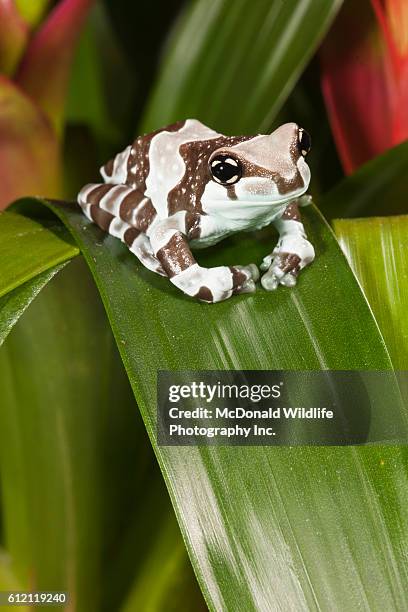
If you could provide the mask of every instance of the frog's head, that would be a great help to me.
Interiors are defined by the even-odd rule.
[[[308,188],[310,180],[310,170],[304,158],[310,150],[311,141],[307,132],[294,123],[286,123],[269,135],[259,135],[229,147],[221,147],[214,151],[209,158],[209,171],[212,180],[207,184],[204,196],[205,208],[215,210],[222,214],[227,214],[228,202],[235,201],[234,209],[241,207],[247,209],[262,206],[269,206],[291,200],[305,193]]]

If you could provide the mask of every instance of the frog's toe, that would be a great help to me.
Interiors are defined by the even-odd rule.
[[[264,289],[268,291],[271,291],[276,290],[279,284],[279,277],[275,274],[275,270],[271,268],[262,276],[261,280],[261,284]]]
[[[273,254],[272,254],[265,256],[261,264],[260,265],[260,270],[262,271],[266,271],[270,268],[273,258]]]
[[[286,272],[278,266],[274,265],[261,277],[261,284],[264,289],[268,291],[276,290],[279,285],[288,287],[292,287],[296,285],[297,279],[297,275],[294,271]]]
[[[258,268],[255,264],[249,264],[244,266],[238,265],[234,266],[234,269],[235,268],[246,275],[247,279],[256,282],[259,278],[260,276]]]
[[[256,290],[256,285],[254,280],[250,279],[249,278],[242,286],[238,288],[236,292],[239,294],[244,293],[254,293]]]
[[[284,276],[280,279],[280,284],[287,287],[291,287],[295,286],[297,282],[297,278],[295,274],[291,272],[284,274]]]

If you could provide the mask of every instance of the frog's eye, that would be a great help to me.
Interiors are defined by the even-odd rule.
[[[220,184],[231,185],[238,182],[242,175],[242,167],[240,161],[227,154],[219,154],[212,158],[210,162],[210,169],[213,179]]]
[[[299,127],[298,136],[297,147],[299,152],[302,156],[306,156],[309,152],[311,148],[311,138],[309,134],[303,129]]]

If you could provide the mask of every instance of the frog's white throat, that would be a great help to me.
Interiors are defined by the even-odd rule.
[[[202,209],[205,213],[229,220],[241,221],[254,226],[263,219],[272,220],[275,215],[283,211],[289,203],[306,193],[310,182],[310,170],[302,158],[302,163],[298,162],[298,168],[293,170],[293,177],[287,177],[293,179],[293,189],[284,194],[280,192],[277,184],[269,179],[260,176],[256,177],[243,178],[229,189],[224,186],[211,181],[207,183],[201,198]]]
[[[226,229],[236,231],[261,227],[269,223],[282,214],[289,202],[279,202],[262,203],[231,201],[218,201],[213,202],[209,209],[203,206],[203,211],[210,215],[214,220],[217,219],[217,225]]]
[[[283,213],[288,204],[303,195],[307,191],[308,185],[302,189],[290,194],[286,197],[276,198],[269,198],[265,197],[252,200],[216,199],[212,200],[208,199],[202,199],[202,206],[203,210],[206,214],[216,216],[219,220],[223,219],[227,222],[233,222],[234,224],[251,227],[256,227],[264,221],[269,222],[279,215]]]

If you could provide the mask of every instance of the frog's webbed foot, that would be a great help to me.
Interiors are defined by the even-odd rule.
[[[256,290],[255,283],[259,276],[258,268],[254,263],[246,266],[222,266],[211,268],[204,268],[195,263],[171,278],[171,282],[185,293],[191,296],[210,303],[222,301],[227,299],[233,295],[244,293],[252,293]]]
[[[260,267],[261,271],[266,271],[261,279],[261,283],[264,289],[269,291],[274,290],[280,285],[291,287],[296,285],[298,275],[301,270],[312,262],[315,256],[314,249],[310,242],[305,238],[298,236],[295,243],[291,244],[292,241],[286,239],[281,241],[270,255],[265,257]]]
[[[280,284],[284,286],[291,287],[296,284],[297,276],[300,270],[301,259],[298,255],[294,253],[279,252],[274,256],[273,254],[265,257],[260,267],[262,271],[266,270],[265,274],[262,276],[261,283],[264,289],[269,290],[275,290],[278,286]]]
[[[256,291],[256,282],[260,276],[258,268],[255,264],[250,264],[245,266],[237,265],[231,267],[231,271],[233,275],[234,293],[252,293]]]
[[[298,208],[298,203],[291,203],[286,209],[283,215],[275,223],[280,235],[279,241],[273,252],[265,257],[260,267],[265,273],[261,279],[261,284],[267,291],[274,290],[280,285],[291,287],[295,285],[297,281],[297,277],[300,271],[314,260],[315,254],[312,244],[307,240],[303,224],[301,223]]]

